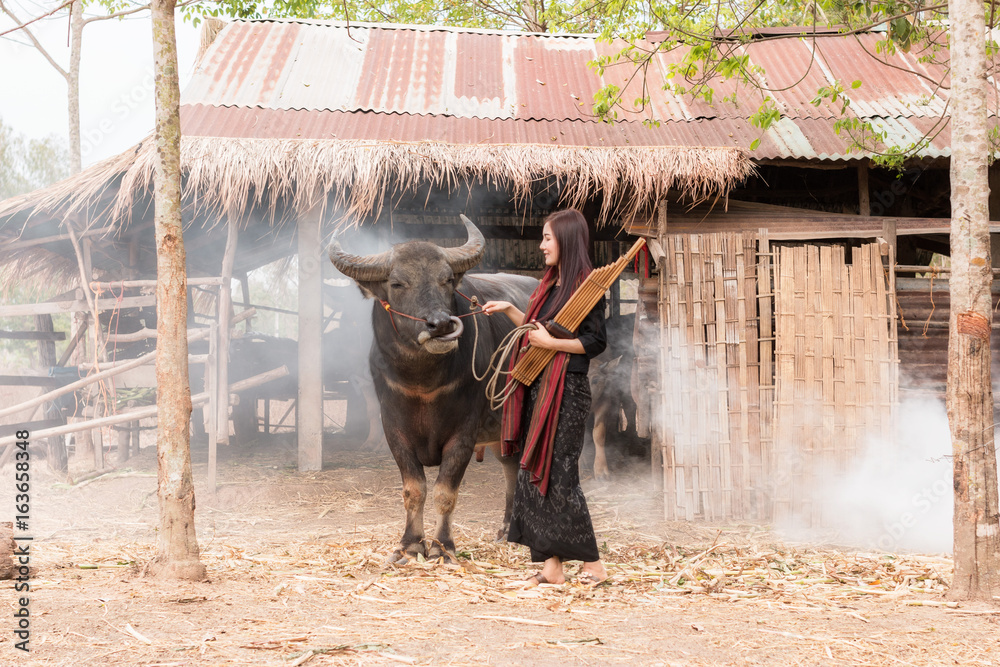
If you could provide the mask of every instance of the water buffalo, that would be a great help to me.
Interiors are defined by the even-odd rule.
[[[623,463],[628,458],[642,458],[649,448],[636,433],[636,405],[631,392],[631,377],[635,355],[633,345],[634,313],[609,318],[606,323],[608,342],[606,350],[592,361],[590,370],[592,435],[595,451],[593,470],[595,478],[602,480],[610,480],[609,449],[612,457]]]
[[[513,327],[508,318],[476,315],[479,341],[475,343],[470,318],[458,318],[473,311],[469,299],[475,296],[480,304],[490,300],[508,300],[524,310],[537,283],[536,279],[504,274],[465,275],[483,256],[486,240],[473,223],[463,216],[469,238],[462,247],[443,248],[428,242],[413,241],[393,246],[389,251],[363,257],[348,254],[334,241],[328,255],[337,269],[357,282],[365,296],[377,299],[372,314],[373,339],[369,360],[387,442],[401,473],[406,522],[400,546],[391,557],[395,562],[420,554],[449,559],[455,548],[451,533],[451,515],[455,507],[458,488],[477,443],[489,442],[503,465],[507,493],[502,535],[508,528],[517,470],[517,458],[499,458],[499,412],[490,410],[482,382],[475,380],[472,371],[474,346],[476,367],[481,374],[500,341]],[[425,466],[440,466],[433,491],[438,518],[432,538],[424,545],[423,509],[426,497]]]

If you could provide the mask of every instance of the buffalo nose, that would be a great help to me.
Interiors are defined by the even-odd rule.
[[[439,313],[429,316],[426,321],[428,329],[432,336],[440,336],[449,333],[452,326],[451,320],[448,314],[442,313]]]

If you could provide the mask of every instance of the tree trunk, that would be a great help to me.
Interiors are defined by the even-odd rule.
[[[994,438],[990,343],[992,314],[991,303],[992,280],[988,204],[988,122],[986,100],[986,64],[984,7],[980,0],[953,0],[949,5],[952,32],[950,41],[952,83],[951,106],[952,153],[951,162],[951,304],[947,390],[947,409],[953,445],[954,505],[954,577],[949,596],[953,599],[990,599],[1000,593],[1000,527],[998,523],[997,474]]]
[[[82,51],[82,33],[84,25],[83,10],[83,2],[81,0],[73,3],[71,10],[70,31],[70,63],[67,78],[68,112],[68,125],[71,173],[76,174],[82,170],[81,127],[80,114],[80,66]]]
[[[179,89],[174,18],[175,0],[155,0],[151,4],[155,74],[156,138],[157,154],[154,173],[155,231],[157,254],[157,421],[158,493],[160,516],[157,555],[149,566],[152,575],[165,578],[205,579],[205,569],[200,561],[194,521],[195,497],[191,466],[189,426],[192,409],[188,376],[186,262],[181,223],[181,199]]]

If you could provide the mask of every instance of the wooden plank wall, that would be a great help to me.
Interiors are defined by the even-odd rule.
[[[823,525],[822,506],[813,498],[827,474],[846,472],[851,463],[859,459],[868,441],[889,447],[894,440],[896,406],[898,399],[898,358],[894,302],[888,298],[892,285],[876,243],[852,249],[852,264],[846,265],[843,246],[801,246],[780,248],[775,269],[775,465],[772,473],[773,505],[776,520],[793,519],[813,527]]]
[[[898,278],[896,291],[899,314],[900,395],[903,400],[915,400],[944,401],[947,375],[947,351],[949,331],[950,305],[949,281],[947,277],[928,277],[918,278]],[[1000,397],[1000,325],[994,323],[991,337],[992,369],[992,382],[995,397]],[[994,304],[1000,304],[1000,281],[995,280],[992,291]]]

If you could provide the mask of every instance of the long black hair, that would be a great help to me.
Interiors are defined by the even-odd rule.
[[[579,210],[571,208],[551,213],[545,220],[550,227],[558,248],[559,260],[557,267],[551,267],[558,271],[560,285],[556,287],[545,313],[541,314],[539,319],[546,320],[555,316],[593,269],[589,256],[589,229],[585,218]]]

